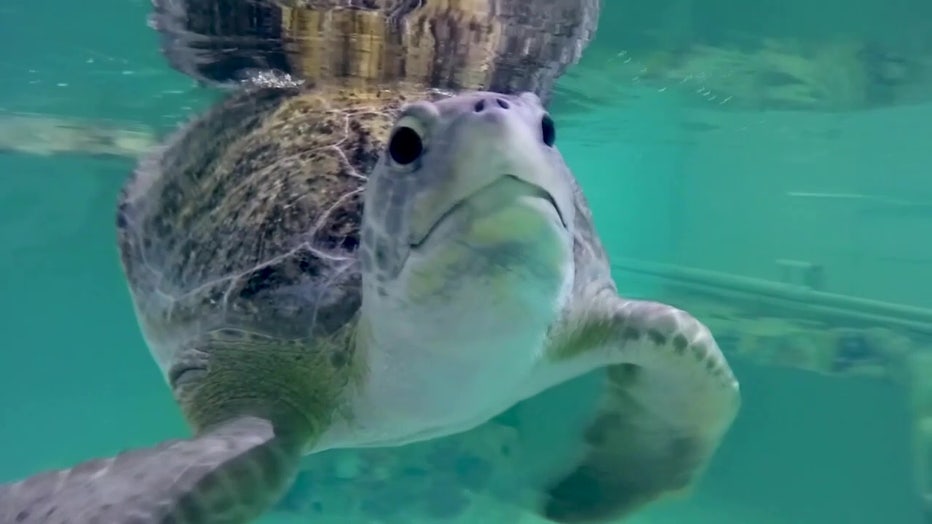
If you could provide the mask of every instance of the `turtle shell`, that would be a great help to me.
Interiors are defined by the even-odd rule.
[[[361,303],[361,277],[356,257],[365,178],[377,161],[398,108],[410,100],[444,96],[445,90],[489,87],[503,91],[526,90],[547,93],[560,72],[577,59],[595,26],[599,0],[306,0],[275,3],[249,0],[155,0],[154,26],[162,33],[165,54],[176,68],[205,81],[218,82],[247,78],[246,84],[170,138],[164,146],[141,163],[121,195],[117,221],[121,258],[143,331],[163,372],[173,365],[180,347],[195,345],[206,332],[227,329],[252,332],[275,339],[319,341],[346,326],[355,317]],[[297,82],[266,74],[272,69],[297,77]]]
[[[362,81],[383,84],[403,82],[450,90],[482,89],[509,93],[531,90],[546,101],[557,78],[578,59],[596,30],[601,0],[278,0],[154,0],[155,10],[149,21],[160,33],[162,50],[173,68],[208,84],[225,84],[249,78],[257,72],[273,70],[320,86]]]

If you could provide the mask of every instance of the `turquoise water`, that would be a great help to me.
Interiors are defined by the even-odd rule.
[[[932,5],[916,0],[889,2],[755,2],[669,0],[641,8],[633,1],[608,0],[598,35],[581,64],[563,79],[553,106],[562,152],[584,186],[623,293],[680,304],[711,324],[743,385],[744,407],[694,494],[652,506],[632,523],[924,524],[922,493],[932,488],[932,434],[923,438],[923,420],[932,416],[928,358],[932,305],[927,284],[932,278],[932,186],[927,180],[932,153]],[[187,429],[140,337],[116,257],[113,217],[116,194],[133,166],[132,149],[170,130],[218,97],[167,66],[158,52],[156,35],[143,24],[150,7],[147,1],[38,4],[8,0],[0,7],[0,173],[0,292],[0,481],[188,434]],[[308,460],[308,471],[267,522],[534,522],[510,501],[521,480],[514,470],[532,471],[545,456],[572,446],[572,421],[585,413],[595,385],[585,379],[532,400],[471,433],[400,449],[326,453]],[[133,139],[111,155],[72,144],[89,129]],[[83,132],[55,135],[65,124]]]

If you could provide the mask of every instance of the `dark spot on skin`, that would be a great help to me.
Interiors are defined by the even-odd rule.
[[[694,348],[693,353],[695,356],[697,361],[702,362],[708,355],[708,351],[706,347],[702,345],[699,345]]]
[[[127,213],[127,205],[125,202],[121,202],[118,208],[116,219],[116,226],[121,229],[125,228],[127,224],[126,211]]]
[[[715,359],[707,359],[706,364],[706,369],[711,372],[716,367],[716,363]]]
[[[341,351],[334,351],[330,356],[330,361],[333,366],[337,368],[341,368],[346,366],[349,361],[349,356],[347,352]]]
[[[380,242],[375,249],[375,257],[376,263],[378,267],[385,267],[387,260],[387,256],[386,249]]]
[[[632,341],[636,341],[641,337],[640,332],[636,328],[630,327],[625,327],[622,336],[624,340]]]
[[[16,515],[15,520],[17,522],[22,522],[26,520],[30,515],[31,514],[27,511],[25,510],[20,512]]]
[[[656,330],[648,330],[647,333],[648,336],[653,343],[661,346],[666,344],[666,338],[663,334]]]
[[[682,355],[685,351],[688,345],[688,341],[685,336],[681,334],[677,334],[673,339],[673,343],[674,349],[676,353]]]

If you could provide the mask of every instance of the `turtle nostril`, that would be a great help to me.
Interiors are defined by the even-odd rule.
[[[481,99],[475,103],[474,108],[475,112],[478,113],[485,111],[487,107],[487,102],[492,100]],[[506,99],[502,98],[495,98],[495,101],[498,106],[503,109],[510,109],[510,103]]]

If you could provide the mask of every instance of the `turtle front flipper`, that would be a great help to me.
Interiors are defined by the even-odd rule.
[[[230,330],[218,330],[180,348],[167,374],[172,390],[196,436],[189,439],[169,441],[155,447],[128,451],[108,459],[93,460],[65,470],[41,473],[17,483],[0,486],[0,524],[24,523],[47,524],[241,524],[253,521],[274,505],[291,483],[304,455],[327,429],[339,395],[351,369],[349,359],[340,359],[347,344],[345,334],[317,339],[315,345]],[[185,303],[175,303],[176,322],[182,316]],[[349,323],[340,333],[351,330]]]
[[[305,439],[278,430],[267,420],[254,417],[242,417],[219,426],[195,438],[167,442],[152,448],[131,450],[107,459],[92,460],[68,469],[46,472],[17,483],[0,486],[0,523],[75,523],[171,523],[200,524],[249,522],[275,503],[295,475]]]
[[[585,450],[577,464],[548,488],[541,512],[555,522],[603,522],[630,514],[666,494],[683,491],[694,482],[710,459],[736,416],[740,401],[738,383],[708,329],[688,313],[664,304],[622,299],[612,291],[606,291],[587,304],[571,318],[558,335],[549,355],[559,365],[573,365],[586,370],[608,364],[601,404],[595,418],[584,433]]]

